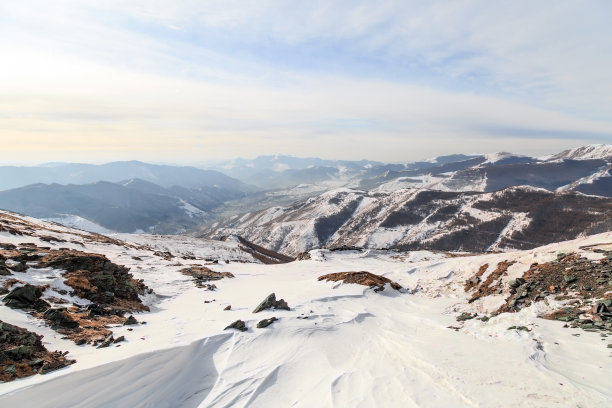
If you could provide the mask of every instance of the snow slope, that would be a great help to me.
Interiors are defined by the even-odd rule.
[[[562,322],[538,319],[540,304],[513,314],[502,314],[486,322],[475,320],[459,323],[454,318],[462,311],[486,313],[496,308],[496,299],[482,299],[468,305],[463,283],[483,264],[515,260],[505,281],[523,272],[531,263],[551,261],[557,253],[575,250],[595,259],[598,255],[579,248],[585,245],[606,243],[603,247],[612,248],[612,232],[526,251],[455,258],[439,252],[345,251],[312,250],[311,260],[279,265],[263,265],[234,259],[225,253],[234,242],[220,243],[200,241],[201,248],[212,246],[218,259],[231,261],[210,265],[216,271],[231,271],[236,278],[216,281],[217,292],[196,288],[188,277],[179,273],[177,264],[202,263],[201,256],[211,256],[209,250],[195,251],[182,239],[121,235],[129,243],[82,240],[87,251],[104,253],[114,262],[129,266],[135,278],[141,279],[158,294],[147,300],[153,311],[136,316],[147,325],[112,328],[116,335],[124,335],[127,340],[118,347],[100,349],[72,344],[27,314],[0,306],[0,319],[45,335],[43,340],[49,349],[69,350],[69,357],[78,359],[76,364],[43,376],[39,375],[0,385],[0,406],[73,407],[504,407],[602,407],[612,405],[612,390],[609,386],[612,360],[600,334],[562,328]],[[380,274],[400,283],[406,290],[398,293],[389,287],[378,293],[361,285],[319,282],[316,277],[328,273],[361,269]],[[252,313],[253,308],[271,291],[287,300],[293,310]],[[76,238],[80,232],[67,229],[54,233],[58,226],[27,220],[40,228],[36,234]],[[39,236],[19,236],[0,231],[0,242],[39,242]],[[250,328],[244,333],[222,329],[239,318]],[[258,320],[275,316],[281,320],[264,329],[254,328]],[[178,256],[170,261],[154,254],[155,250],[167,249]],[[531,332],[507,330],[510,325],[530,326]],[[48,246],[78,244],[45,242]],[[179,258],[183,252],[196,259]],[[458,331],[448,329],[450,325],[463,327]]]

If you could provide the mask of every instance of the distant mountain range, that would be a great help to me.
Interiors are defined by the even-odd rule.
[[[590,145],[539,158],[504,153],[444,156],[429,160],[399,164],[370,161],[340,161],[284,156],[263,156],[252,160],[238,159],[223,163],[216,169],[203,170],[198,168],[149,164],[135,161],[110,163],[102,165],[78,164],[51,164],[35,167],[0,167],[0,207],[8,210],[102,232],[144,232],[170,234],[201,230],[206,236],[220,236],[228,231],[249,238],[252,225],[235,220],[249,220],[260,211],[265,214],[266,228],[274,229],[285,221],[274,217],[275,213],[293,214],[291,209],[300,207],[311,200],[319,200],[324,205],[327,192],[350,189],[367,201],[374,197],[396,194],[406,200],[417,191],[464,193],[461,197],[473,197],[473,193],[495,192],[517,186],[526,186],[538,191],[543,188],[554,195],[556,205],[562,206],[568,201],[580,202],[570,192],[600,197],[593,202],[605,202],[602,197],[612,198],[612,145]],[[320,237],[312,242],[313,247],[334,242]],[[271,245],[276,249],[290,248],[284,237],[280,246]],[[430,211],[442,211],[432,204]],[[535,240],[534,244],[543,244],[547,241]],[[443,211],[454,214],[450,207]],[[381,214],[389,209],[379,208]],[[538,196],[528,192],[529,198]],[[314,221],[317,214],[309,214]]]
[[[258,189],[216,171],[199,169],[191,167],[163,166],[133,161],[129,162],[116,162],[103,165],[69,164],[35,167],[0,167],[0,183],[4,188],[34,181],[36,183],[0,192],[0,208],[89,229],[120,232],[180,233],[195,227],[210,219],[208,212],[226,201],[238,199]]]
[[[70,163],[49,164],[41,166],[0,166],[0,190],[11,189],[39,183],[50,184],[54,183],[66,185],[71,184],[86,184],[104,181],[115,183],[135,178],[151,182],[163,187],[169,187],[178,186],[187,188],[214,187],[239,191],[254,191],[255,188],[215,170],[204,170],[187,166],[176,166],[149,164],[137,161],[125,161],[123,162],[113,162],[102,165]]]
[[[340,188],[307,198],[288,206],[276,206],[231,217],[203,227],[199,234],[206,237],[219,237],[229,234],[237,234],[258,244],[292,255],[308,249],[323,247],[358,246],[373,248],[429,249],[479,251],[518,248],[524,249],[592,233],[612,230],[612,145],[594,145],[568,150],[545,158],[534,158],[503,153],[472,156],[452,156],[429,161],[402,165],[377,165],[364,170],[346,184],[352,188]]]

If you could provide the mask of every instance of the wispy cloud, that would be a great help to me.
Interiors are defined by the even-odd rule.
[[[607,16],[612,15],[609,1],[573,2],[556,1],[497,3],[485,1],[431,2],[409,1],[211,1],[64,1],[26,1],[0,5],[0,77],[0,138],[13,155],[70,160],[78,153],[87,159],[101,156],[95,150],[110,158],[134,158],[191,161],[217,156],[251,155],[271,152],[400,160],[453,151],[473,151],[488,148],[538,153],[580,143],[612,141],[612,83],[607,78],[612,69],[612,33]]]

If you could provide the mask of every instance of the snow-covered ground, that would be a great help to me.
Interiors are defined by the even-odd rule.
[[[131,273],[157,292],[145,300],[153,311],[135,316],[145,325],[112,328],[115,335],[128,339],[119,346],[102,349],[75,345],[25,313],[0,305],[0,320],[43,334],[47,349],[68,350],[77,363],[54,372],[0,384],[0,406],[47,407],[523,407],[603,407],[612,405],[612,389],[609,385],[612,363],[606,339],[597,334],[562,327],[562,322],[537,319],[540,304],[513,314],[502,314],[486,322],[474,319],[461,324],[454,318],[463,311],[486,313],[496,308],[496,298],[486,298],[468,305],[464,284],[482,265],[515,259],[506,281],[520,274],[534,262],[544,262],[588,244],[612,244],[612,232],[528,251],[459,257],[425,251],[401,253],[390,251],[311,251],[311,260],[278,265],[262,265],[231,255],[232,244],[174,237],[120,235],[134,246],[83,240],[84,248],[69,242],[56,244],[104,254],[114,262],[131,267]],[[217,291],[196,288],[190,278],[178,272],[180,264],[204,263],[203,259],[163,259],[153,251],[168,251],[196,258],[214,257],[231,262],[208,265],[217,272],[230,271],[236,278],[216,281]],[[378,293],[363,286],[316,280],[326,273],[363,270],[382,275],[400,283],[406,290],[398,292],[389,287]],[[292,311],[266,311],[253,315],[252,309],[271,292],[288,301]],[[0,231],[0,242],[33,242],[40,245],[55,246],[34,236],[16,236]],[[250,330],[243,332],[222,329],[239,318],[245,321]],[[265,329],[256,329],[257,321],[274,316],[281,319]],[[506,329],[514,325],[528,326],[531,332]],[[599,256],[589,251],[584,254],[590,257]],[[463,327],[458,332],[447,326]]]

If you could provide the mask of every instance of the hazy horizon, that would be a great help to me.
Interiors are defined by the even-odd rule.
[[[415,159],[388,161],[372,159],[365,157],[354,159],[349,159],[341,157],[325,157],[310,155],[300,155],[276,153],[270,153],[247,157],[242,156],[186,162],[174,161],[146,160],[142,160],[134,158],[130,159],[106,159],[86,161],[85,160],[67,161],[30,161],[14,162],[6,161],[0,162],[0,166],[35,167],[54,166],[68,164],[81,164],[100,165],[118,162],[140,162],[157,165],[182,166],[188,166],[201,168],[205,169],[214,167],[218,165],[236,160],[252,160],[263,157],[289,157],[299,159],[320,159],[334,161],[375,161],[390,164],[398,164],[432,160],[438,157],[446,156],[446,154],[437,154],[427,157],[419,157]],[[463,151],[451,152],[447,154],[462,154],[469,156],[493,154],[496,153],[509,153],[532,157],[543,157],[559,153],[564,150],[581,147],[586,145],[576,145],[545,152],[541,154],[518,153],[513,151],[492,151],[488,152],[484,151]]]

